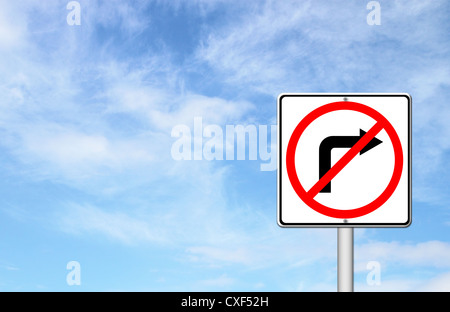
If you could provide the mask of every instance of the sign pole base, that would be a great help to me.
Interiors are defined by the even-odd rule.
[[[338,228],[338,234],[337,232],[338,242],[338,258],[338,292],[353,292],[354,273],[353,264],[354,255],[353,250],[353,228]]]

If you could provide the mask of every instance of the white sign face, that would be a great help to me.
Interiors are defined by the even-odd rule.
[[[278,224],[283,227],[408,227],[411,222],[411,97],[407,94],[281,94],[278,99],[278,142],[279,148],[278,189]]]

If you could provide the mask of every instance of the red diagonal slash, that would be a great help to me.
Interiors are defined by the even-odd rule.
[[[312,199],[334,178],[354,157],[383,129],[383,125],[379,122],[377,122],[347,153],[333,166],[331,168],[307,193]]]

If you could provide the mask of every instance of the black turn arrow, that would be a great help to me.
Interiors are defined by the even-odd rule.
[[[321,143],[319,149],[319,179],[323,177],[331,168],[331,152],[333,148],[350,148],[354,146],[366,133],[366,132],[360,129],[360,136],[331,136],[324,139]],[[383,142],[375,137],[359,152],[360,156]],[[319,192],[322,193],[331,193],[331,181]]]

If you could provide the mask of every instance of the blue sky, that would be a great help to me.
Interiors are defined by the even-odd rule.
[[[222,0],[126,1],[81,1],[81,26],[67,25],[67,1],[0,1],[0,162],[0,291],[336,291],[336,229],[281,229],[276,224],[276,171],[260,171],[261,160],[176,161],[171,157],[172,128],[181,124],[192,126],[195,117],[201,116],[204,124],[227,125],[275,125],[277,95],[286,92],[408,92],[413,97],[413,223],[407,229],[355,229],[355,291],[450,291],[450,198],[448,190],[450,179],[450,112],[449,5],[447,1],[381,1],[381,25],[368,26],[366,1],[226,1]],[[67,262],[78,261],[81,267],[81,286],[70,286],[66,284]],[[381,266],[381,285],[373,286],[366,284],[368,262],[377,261]]]

